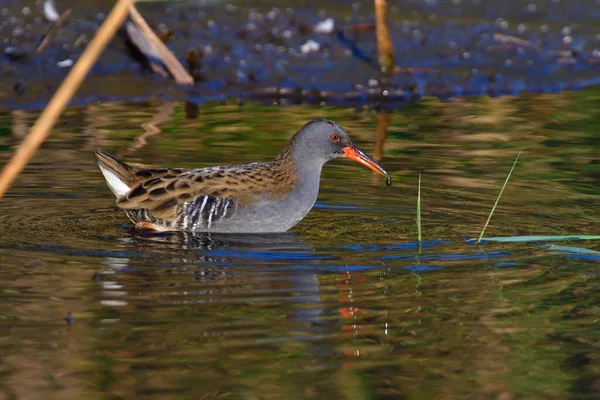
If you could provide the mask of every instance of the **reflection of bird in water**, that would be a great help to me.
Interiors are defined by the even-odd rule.
[[[132,243],[137,251],[145,252],[190,250],[194,253],[185,252],[187,256],[194,254],[193,260],[211,262],[219,261],[228,262],[232,258],[246,258],[254,260],[262,259],[262,261],[304,258],[310,258],[309,254],[314,253],[314,247],[300,238],[297,234],[291,232],[256,234],[233,234],[190,232],[174,232],[164,233],[144,232],[138,233],[133,230]]]
[[[161,259],[160,263],[172,265],[171,273],[176,270],[178,265],[185,264],[189,272],[189,264],[195,265],[196,274],[205,275],[216,271],[220,274],[227,273],[227,266],[280,265],[295,268],[299,262],[304,266],[308,264],[318,264],[322,256],[316,255],[314,247],[309,243],[301,239],[296,233],[290,232],[266,234],[225,234],[180,232],[158,233],[132,231],[132,235],[121,240],[128,245],[131,254],[141,254],[141,258],[109,257],[105,258],[105,264],[111,267],[111,274],[115,272],[131,272],[136,268],[141,268],[152,265],[152,259]]]
[[[213,279],[218,276],[222,279],[227,279],[227,275],[232,273],[228,267],[281,264],[299,263],[310,264],[319,264],[320,256],[314,254],[314,247],[300,238],[297,234],[290,232],[266,234],[226,234],[179,232],[160,233],[132,231],[132,235],[121,240],[127,244],[133,254],[145,255],[141,258],[107,257],[104,264],[110,267],[110,270],[95,275],[94,280],[113,280],[115,272],[133,272],[152,265],[152,261],[148,257],[160,259],[160,264],[170,266],[161,270],[166,274],[175,275],[184,270],[179,265],[185,265],[185,274],[190,274],[190,266],[193,266],[193,275],[195,280]]]
[[[324,309],[318,275],[321,261],[330,257],[317,254],[312,244],[303,240],[298,234],[290,232],[271,234],[224,234],[179,232],[150,234],[132,230],[132,235],[122,238],[127,245],[126,254],[138,254],[140,257],[106,257],[104,263],[108,268],[102,273],[97,274],[102,293],[102,305],[112,307],[130,307],[130,303],[137,305],[140,301],[152,308],[166,306],[172,309],[179,307],[202,307],[203,313],[210,319],[215,306],[223,314],[222,304],[238,304],[242,307],[247,307],[246,302],[256,303],[251,308],[262,309],[262,301],[277,301],[277,309],[267,308],[265,312],[285,313],[290,321],[286,326],[290,340],[308,341],[306,350],[318,356],[333,352],[331,344],[320,342],[328,328],[327,319],[323,319]],[[223,326],[217,330],[211,329],[205,333],[212,336],[229,336],[234,328]],[[277,341],[282,339],[278,336],[271,339]],[[272,340],[261,337],[261,341]]]

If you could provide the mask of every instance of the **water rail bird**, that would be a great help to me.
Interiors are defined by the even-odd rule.
[[[391,177],[379,164],[354,146],[347,132],[336,122],[326,119],[313,119],[307,123],[294,135],[278,157],[272,161],[191,169],[169,168],[137,169],[126,164],[100,149],[95,151],[100,169],[110,188],[117,198],[116,203],[119,208],[124,209],[136,228],[160,231],[180,231],[242,233],[284,232],[290,229],[306,216],[314,205],[318,195],[322,166],[333,158],[344,157],[354,160],[385,176],[387,185],[391,185]]]

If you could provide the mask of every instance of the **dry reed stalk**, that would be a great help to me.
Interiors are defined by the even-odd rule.
[[[40,54],[48,44],[55,33],[67,20],[70,16],[72,12],[71,9],[67,9],[60,17],[51,27],[47,32],[43,39],[40,43],[36,49],[36,54]]]
[[[131,19],[137,27],[151,44],[157,50],[161,60],[172,75],[176,82],[180,84],[190,85],[194,85],[194,79],[171,52],[168,48],[150,27],[134,5],[130,5],[130,15]]]
[[[32,128],[29,134],[23,141],[12,158],[0,173],[0,198],[2,198],[7,189],[32,157],[35,152],[45,140],[64,108],[73,96],[102,51],[122,24],[128,14],[129,8],[134,0],[119,0],[115,5],[83,53],[48,104]]]
[[[377,39],[378,61],[380,68],[382,72],[392,72],[395,68],[395,64],[393,52],[393,47],[390,36],[387,18],[386,0],[375,0],[376,35]]]

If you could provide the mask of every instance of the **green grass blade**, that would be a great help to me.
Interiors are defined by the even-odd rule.
[[[477,242],[478,244],[480,239],[486,242],[514,243],[533,242],[561,241],[591,240],[600,240],[600,235],[574,235],[546,236],[540,235],[538,236],[519,236],[497,237],[492,237],[480,238]],[[472,243],[475,239],[470,239],[466,241]]]
[[[590,249],[568,246],[553,245],[549,245],[547,248],[551,250],[560,251],[565,251],[570,253],[585,254],[596,255],[600,255],[600,251]]]
[[[511,175],[522,152],[523,151],[520,151],[516,158],[510,171],[504,183],[493,207],[491,210],[486,222],[481,232],[477,241],[478,245],[479,244],[489,223],[494,212],[498,204],[504,190],[507,185]]]
[[[417,208],[417,218],[418,240],[418,244],[420,248],[422,240],[421,219],[421,173],[419,173],[418,187]]]

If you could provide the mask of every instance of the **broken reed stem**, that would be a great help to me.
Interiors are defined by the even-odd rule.
[[[421,246],[422,239],[421,220],[421,173],[419,173],[418,186],[417,208],[417,219],[418,239],[418,243],[419,249]]]
[[[36,49],[36,54],[40,54],[48,44],[56,31],[65,23],[72,13],[72,9],[67,9],[60,17],[50,28]]]
[[[381,72],[393,72],[395,65],[392,42],[390,36],[387,18],[386,0],[375,0],[376,35],[377,41],[378,61]]]
[[[128,15],[129,7],[134,0],[119,0],[115,5],[83,53],[50,101],[32,128],[29,134],[22,142],[13,157],[0,173],[0,197],[1,199],[8,188],[32,157],[35,152],[45,140],[64,108],[74,95],[89,71],[101,53]]]
[[[481,240],[495,210],[498,204],[504,190],[507,185],[511,175],[522,152],[523,151],[520,151],[517,156],[509,173],[503,185],[494,205],[491,210],[486,222],[478,238],[476,243],[479,244]]]
[[[173,77],[178,84],[193,85],[195,80],[181,64],[159,37],[153,31],[139,12],[134,5],[130,5],[130,17],[137,27],[156,49],[162,61]]]

